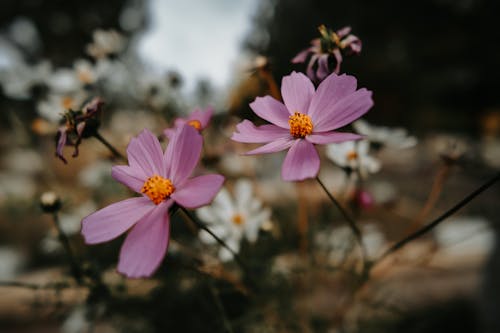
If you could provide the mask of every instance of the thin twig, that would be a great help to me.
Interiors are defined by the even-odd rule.
[[[240,265],[243,270],[248,272],[247,267],[245,264],[236,252],[232,249],[220,238],[215,234],[205,225],[201,222],[195,218],[183,207],[178,206],[180,207],[178,208],[183,212],[185,216],[199,228],[209,233],[217,242],[231,253],[238,264]]]
[[[486,190],[499,180],[500,180],[500,173],[497,173],[496,175],[478,188],[469,194],[467,196],[452,207],[434,220],[415,232],[409,235],[396,243],[385,252],[377,260],[377,262],[381,261],[385,257],[401,248],[413,240],[425,234],[430,231],[442,222],[447,218],[456,212],[467,204],[471,201],[477,196]]]
[[[76,260],[70,245],[69,240],[66,235],[61,228],[57,212],[54,212],[53,215],[54,224],[57,230],[58,237],[66,253],[71,269],[72,274],[78,284],[83,285],[83,275],[82,270]]]
[[[95,138],[108,148],[115,157],[120,159],[126,162],[127,161],[126,157],[122,154],[111,144],[103,137],[101,136],[99,132],[95,131],[95,132],[93,135]]]
[[[363,263],[362,271],[363,275],[365,274],[368,266],[366,260],[367,256],[366,251],[362,239],[362,235],[360,230],[357,226],[354,220],[340,204],[333,196],[328,190],[324,184],[317,175],[316,179],[324,191],[332,202],[337,208],[341,213],[347,222],[352,231],[359,246],[361,250],[362,263]]]

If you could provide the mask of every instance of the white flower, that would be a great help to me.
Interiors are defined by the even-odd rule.
[[[86,96],[83,92],[79,92],[75,94],[51,94],[47,96],[47,99],[38,102],[37,106],[37,110],[40,115],[46,119],[53,122],[59,122],[65,111],[70,109],[74,110],[78,110],[81,108]]]
[[[354,170],[358,170],[363,177],[370,173],[375,173],[379,171],[381,166],[379,161],[375,158],[369,155],[369,142],[364,140],[359,141],[348,141],[336,144],[331,144],[327,145],[326,152],[327,156],[335,163],[341,167],[346,167]]]
[[[409,136],[406,130],[402,128],[392,128],[381,126],[374,126],[363,120],[358,120],[352,124],[356,132],[365,136],[368,141],[384,145],[391,148],[402,149],[413,147],[417,144],[417,140],[414,136]]]
[[[28,65],[22,62],[13,63],[6,68],[0,68],[0,82],[3,88],[4,93],[9,97],[15,99],[27,99],[31,97],[31,88],[38,84],[44,83],[51,72],[51,65],[48,61],[43,61],[33,66]],[[0,58],[2,57],[3,55],[0,49]],[[2,62],[1,58],[0,63]]]
[[[254,243],[257,239],[259,230],[263,223],[267,221],[271,214],[270,210],[262,207],[262,203],[257,198],[253,197],[252,185],[250,181],[245,179],[239,179],[234,186],[234,200],[230,195],[228,191],[224,188],[219,192],[210,206],[202,207],[196,211],[198,217],[206,223],[209,229],[226,242],[229,247],[235,252],[239,252],[241,239],[246,238],[249,242]],[[232,254],[226,249],[222,247],[219,252],[219,256],[222,261],[228,261],[232,259]],[[215,239],[206,232],[202,230],[199,235],[202,241],[211,244],[215,243]]]
[[[73,66],[76,76],[82,85],[93,84],[99,79],[99,76],[95,66],[92,63],[85,59],[78,59],[74,62]]]
[[[103,30],[99,29],[93,32],[93,40],[91,44],[87,45],[87,53],[91,56],[95,58],[102,58],[106,57],[111,54],[116,54],[120,52],[124,49],[125,45],[125,38],[120,34],[116,31],[112,30]]]
[[[81,89],[82,84],[78,78],[77,74],[75,70],[70,68],[60,68],[52,72],[46,79],[46,83],[51,93],[64,94],[68,94],[73,93]]]

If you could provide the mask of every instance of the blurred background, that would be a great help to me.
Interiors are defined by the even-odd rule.
[[[372,90],[375,105],[365,118],[373,124],[404,128],[419,140],[418,146],[408,151],[383,153],[384,171],[373,177],[372,189],[380,189],[380,208],[360,214],[362,220],[375,222],[388,243],[407,232],[407,224],[429,200],[429,193],[440,181],[442,192],[425,217],[436,216],[485,181],[500,167],[500,101],[498,95],[498,65],[500,57],[500,31],[496,23],[500,2],[492,0],[355,1],[299,0],[215,0],[81,1],[5,0],[0,5],[0,281],[40,274],[40,281],[53,280],[53,272],[46,269],[60,266],[64,259],[49,217],[41,213],[37,198],[48,189],[57,192],[64,202],[61,219],[79,250],[85,248],[78,233],[81,218],[104,205],[127,196],[126,190],[110,178],[110,155],[98,142],[83,143],[78,159],[69,157],[67,166],[54,156],[55,138],[62,107],[80,106],[92,96],[104,96],[107,106],[101,120],[103,133],[123,152],[129,139],[145,126],[160,133],[178,115],[184,115],[196,107],[214,106],[216,115],[204,160],[208,167],[227,173],[230,182],[248,170],[265,201],[274,208],[278,225],[295,218],[279,195],[291,189],[280,183],[275,160],[262,156],[262,163],[233,157],[245,150],[225,143],[240,118],[252,118],[248,103],[269,92],[255,74],[257,56],[264,56],[278,85],[284,75],[305,69],[290,60],[316,37],[321,23],[336,30],[348,25],[362,41],[362,53],[344,61],[341,71],[356,76],[359,86]],[[290,286],[300,285],[296,300],[299,305],[275,310],[287,303],[285,290],[276,290],[280,299],[271,305],[259,299],[249,300],[234,291],[222,298],[237,332],[443,332],[500,332],[500,266],[496,242],[499,192],[497,186],[466,207],[457,218],[460,230],[444,229],[411,249],[395,266],[407,260],[413,263],[381,278],[363,290],[358,303],[349,299],[332,305],[320,295],[331,290],[342,295],[339,280],[317,270],[290,282]],[[85,297],[79,294],[66,295],[43,311],[44,301],[54,296],[0,288],[0,331],[44,331],[87,332],[80,306]],[[190,306],[198,310],[204,321],[214,317],[211,307],[199,300],[208,290],[191,288],[189,299],[169,289],[140,285],[142,296],[154,289],[153,305],[168,310],[188,321]],[[99,331],[160,331],[166,329],[198,331],[194,323],[168,321],[158,311],[149,316],[133,316],[127,328],[102,325]],[[266,265],[296,266],[296,262],[265,238],[263,247],[272,253]],[[102,259],[103,266],[115,264],[120,243],[89,250]],[[421,264],[453,238],[470,241],[442,252],[434,265]],[[321,192],[310,197],[308,215],[325,214]],[[378,311],[378,302],[387,299],[388,286],[395,286],[399,296],[389,310]],[[280,326],[277,322],[309,306],[311,315]],[[285,235],[280,240],[289,253],[296,251],[297,238]],[[368,324],[340,330],[338,323],[352,322]],[[248,315],[263,304],[271,314]],[[330,176],[328,165],[323,174],[333,188],[337,178]],[[120,35],[104,36],[95,33],[113,29]],[[222,331],[220,322],[206,324],[214,331]],[[143,301],[126,303],[133,309],[143,307]],[[446,161],[451,155],[455,162],[448,172]],[[315,292],[303,286],[317,285]],[[175,280],[164,270],[159,274]],[[119,313],[126,318],[125,304]],[[323,231],[319,225],[310,231]],[[266,288],[279,288],[271,282]],[[264,249],[255,256],[266,256]]]

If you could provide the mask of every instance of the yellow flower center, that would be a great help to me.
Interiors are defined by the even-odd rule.
[[[358,156],[357,152],[353,151],[349,151],[346,155],[348,161],[352,161],[357,159],[358,157]]]
[[[68,110],[72,109],[72,108],[74,104],[74,100],[73,98],[69,96],[66,96],[62,98],[60,102],[62,107],[64,110]]]
[[[244,222],[244,217],[240,214],[236,214],[232,216],[232,219],[231,219],[234,224],[238,225],[242,225]]]
[[[175,190],[175,188],[172,183],[170,179],[164,178],[158,175],[153,175],[152,177],[148,178],[142,187],[141,192],[147,195],[156,205],[160,204],[163,200],[167,199]]]
[[[311,134],[313,131],[313,126],[311,118],[307,115],[295,111],[294,115],[289,116],[288,122],[290,127],[290,134],[296,138],[303,138],[307,135]]]
[[[191,120],[186,123],[191,126],[196,129],[196,130],[201,131],[202,126],[200,121],[195,119]]]

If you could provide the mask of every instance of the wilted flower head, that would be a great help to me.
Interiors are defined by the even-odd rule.
[[[224,188],[219,192],[210,206],[204,207],[197,210],[198,217],[209,225],[211,231],[226,242],[229,247],[237,253],[240,248],[240,243],[244,237],[253,244],[257,239],[259,230],[263,224],[269,219],[271,213],[268,208],[263,208],[261,202],[253,196],[252,184],[249,180],[241,179],[235,183],[233,199],[230,195],[228,191]],[[221,260],[225,261],[232,260],[233,256],[231,252],[224,248],[220,248],[219,255]],[[213,244],[215,239],[206,232],[202,230],[200,233],[200,237],[204,242]]]
[[[292,63],[304,63],[308,61],[306,72],[309,78],[316,83],[320,82],[332,72],[338,74],[340,71],[340,66],[344,56],[356,55],[361,52],[362,43],[360,39],[350,33],[351,27],[347,26],[337,31],[336,32],[321,25],[318,29],[320,33],[321,37],[311,41],[311,46],[297,54],[292,60]]]
[[[326,151],[327,156],[336,164],[340,167],[359,172],[361,176],[365,177],[369,173],[375,173],[379,171],[381,166],[379,161],[368,153],[370,147],[369,142],[365,140],[360,141],[356,142],[351,141],[328,145]]]
[[[174,128],[169,128],[164,130],[164,134],[168,139],[175,132],[176,128],[180,127],[186,124],[194,128],[199,132],[203,130],[208,126],[214,111],[210,106],[204,110],[200,109],[196,109],[186,118],[177,118],[174,122]]]
[[[162,261],[168,246],[170,228],[169,209],[175,204],[188,208],[196,208],[210,203],[222,185],[224,176],[213,174],[189,178],[199,160],[202,146],[202,136],[191,125],[177,128],[164,153],[156,136],[146,130],[130,141],[127,150],[129,165],[113,166],[112,177],[141,195],[112,204],[82,219],[82,233],[87,244],[94,244],[109,241],[130,230],[121,249],[118,267],[119,272],[129,277],[146,277],[152,275]]]
[[[370,124],[364,120],[360,119],[353,123],[353,127],[357,133],[365,136],[365,139],[376,145],[385,146],[392,148],[400,149],[411,148],[417,144],[417,140],[414,136],[409,136],[405,128],[391,128],[383,126],[375,126]]]
[[[82,139],[93,135],[99,126],[99,121],[98,117],[104,103],[100,98],[94,98],[81,109],[82,110],[75,111],[71,109],[67,110],[64,114],[64,123],[58,130],[56,137],[56,156],[62,160],[65,164],[67,161],[63,155],[63,148],[67,145],[74,146],[74,152],[72,156],[74,157],[78,156],[78,149]]]
[[[357,79],[352,76],[331,74],[315,89],[311,81],[304,74],[294,72],[283,78],[281,88],[284,104],[269,96],[259,97],[249,105],[257,115],[271,123],[257,127],[249,121],[245,120],[237,125],[237,132],[233,133],[232,139],[239,142],[252,143],[267,143],[264,145],[245,154],[249,155],[275,152],[289,149],[282,167],[282,178],[289,181],[302,180],[316,177],[319,171],[320,159],[314,144],[326,144],[361,139],[360,135],[335,131],[365,114],[373,106],[372,93],[364,88],[357,90]]]

